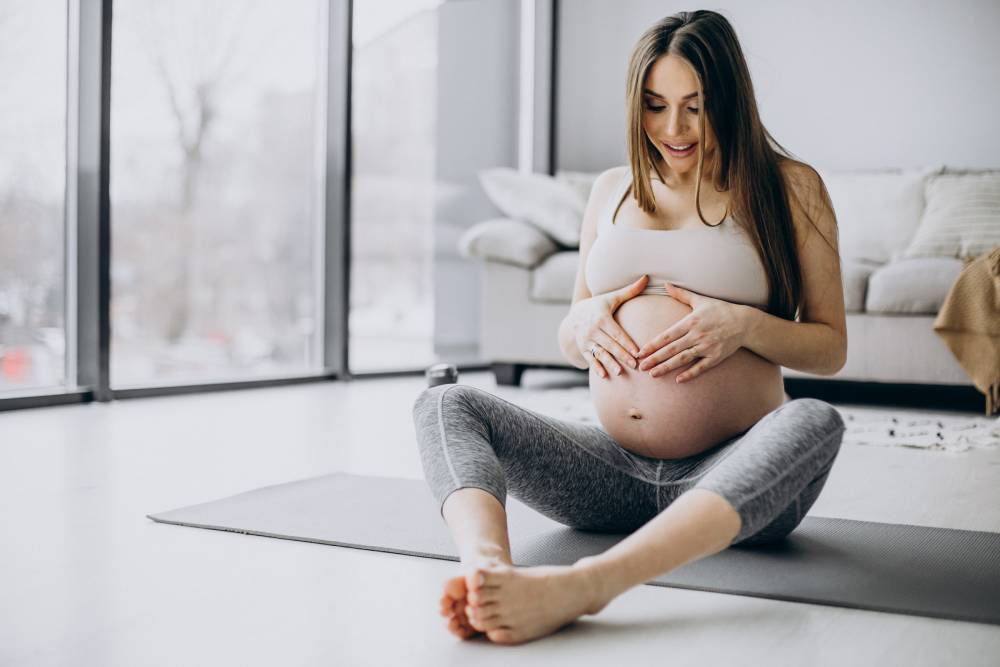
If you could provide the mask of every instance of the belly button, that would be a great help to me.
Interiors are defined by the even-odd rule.
[[[637,409],[633,407],[634,408],[629,408],[627,415],[631,418],[637,420],[642,418],[641,413]]]

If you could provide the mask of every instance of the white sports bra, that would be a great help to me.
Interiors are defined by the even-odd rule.
[[[602,294],[628,285],[647,273],[650,279],[642,294],[666,294],[664,282],[668,281],[682,288],[711,297],[766,309],[769,294],[766,271],[749,238],[731,216],[715,227],[704,225],[698,227],[669,230],[637,228],[614,222],[614,216],[632,184],[631,170],[626,168],[623,179],[611,198],[609,208],[598,220],[597,236],[588,254],[585,269],[585,279],[591,295]]]

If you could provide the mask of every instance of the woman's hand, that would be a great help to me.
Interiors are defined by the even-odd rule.
[[[612,316],[622,303],[640,294],[648,281],[648,276],[644,275],[631,284],[614,291],[580,300],[573,304],[568,315],[575,342],[583,359],[589,359],[589,365],[603,378],[607,378],[609,370],[617,375],[622,373],[621,363],[635,369],[639,363],[635,357],[639,350],[637,345]]]
[[[725,301],[697,294],[667,283],[668,295],[692,308],[692,312],[642,346],[637,356],[640,360],[639,370],[651,370],[651,376],[657,377],[697,360],[695,364],[675,378],[678,383],[692,379],[727,358],[743,345],[747,327],[745,316],[745,307]]]

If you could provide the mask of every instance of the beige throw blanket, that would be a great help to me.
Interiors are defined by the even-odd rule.
[[[969,262],[964,268],[950,290],[934,323],[934,330],[943,339],[978,389],[986,395],[986,414],[991,415],[1000,409],[1000,245]]]

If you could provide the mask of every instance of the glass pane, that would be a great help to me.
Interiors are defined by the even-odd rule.
[[[437,51],[437,0],[425,0],[402,3],[364,0],[354,3],[352,101],[352,192],[349,366],[353,372],[380,369],[424,366],[434,359],[432,282]]]
[[[0,207],[0,393],[61,386],[66,384],[65,255],[66,91],[67,11],[64,3],[0,0]]]
[[[242,0],[117,0],[114,5],[111,112],[112,304],[111,382],[116,387],[256,378],[314,372],[321,367],[321,303],[322,195],[325,110],[322,82],[326,13],[324,0],[246,2]]]

